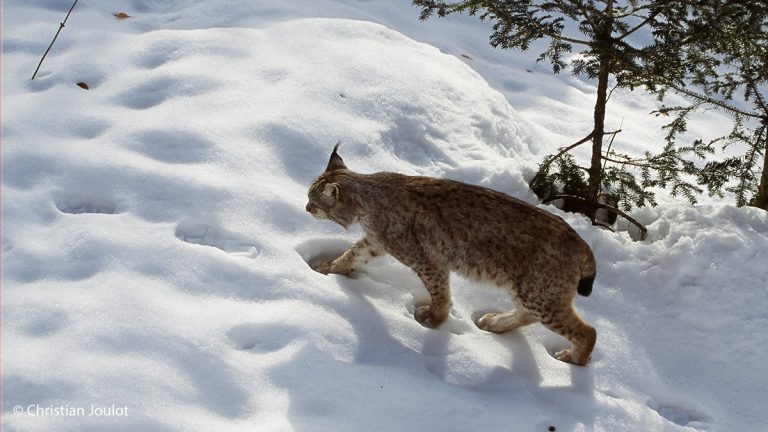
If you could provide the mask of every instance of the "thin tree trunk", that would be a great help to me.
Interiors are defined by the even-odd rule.
[[[589,217],[594,220],[594,213],[597,208],[596,204],[600,191],[600,182],[602,174],[602,148],[604,132],[604,127],[609,71],[609,59],[603,58],[600,62],[600,70],[598,80],[597,98],[594,111],[594,126],[592,136],[592,153],[590,166],[589,170],[588,189],[586,198],[589,205]]]
[[[755,206],[768,211],[768,119],[764,119],[763,122],[763,139],[764,143],[763,154],[764,159],[760,183],[759,183],[757,195],[755,199]]]
[[[595,218],[595,213],[598,208],[597,204],[600,191],[600,185],[602,174],[602,148],[604,132],[608,85],[611,58],[608,52],[600,53],[600,66],[598,78],[597,98],[594,110],[594,126],[592,138],[592,153],[589,171],[588,187],[586,199],[588,204],[588,215],[593,222]],[[605,28],[601,31],[599,43],[607,50],[611,40],[613,17],[613,0],[608,0],[605,11],[606,17]]]

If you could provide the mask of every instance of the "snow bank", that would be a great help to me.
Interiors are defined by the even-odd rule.
[[[412,318],[413,309],[428,296],[413,273],[389,258],[373,263],[356,279],[318,275],[305,262],[344,251],[360,234],[312,219],[304,210],[308,183],[324,168],[332,144],[342,138],[341,152],[350,168],[363,172],[385,170],[449,177],[486,186],[532,201],[523,179],[541,153],[560,145],[534,134],[506,100],[462,60],[375,23],[337,19],[287,19],[305,16],[340,16],[392,22],[416,12],[391,2],[323,1],[228,3],[185,1],[121,3],[132,19],[115,22],[111,3],[84,4],[77,10],[35,82],[27,80],[47,42],[39,39],[69,6],[67,1],[6,2],[4,61],[3,225],[4,229],[3,426],[9,430],[142,430],[475,430],[495,428],[531,431],[702,430],[756,430],[763,426],[768,373],[762,362],[768,352],[766,334],[768,222],[765,212],[715,205],[644,210],[636,216],[648,224],[649,240],[636,244],[627,231],[615,234],[597,230],[577,216],[563,215],[593,245],[600,266],[593,296],[577,300],[584,317],[599,329],[598,345],[589,368],[571,367],[550,356],[568,343],[537,324],[507,335],[492,335],[476,329],[470,320],[477,311],[514,307],[504,292],[455,277],[453,314],[439,330],[424,329]],[[495,83],[513,79],[524,99],[508,99],[557,134],[575,130],[546,103],[536,106],[537,92],[545,87],[554,101],[573,92],[559,81],[512,73],[487,59],[476,61]],[[464,39],[485,45],[483,25],[460,20],[456,27],[442,27],[452,44]],[[91,408],[125,407],[127,415],[99,416],[37,414],[35,408]],[[416,37],[428,41],[437,38],[426,29]],[[74,85],[87,81],[88,92]]]
[[[341,137],[345,157],[362,170],[394,169],[439,175],[459,173],[481,182],[492,179],[512,190],[525,188],[520,173],[508,162],[529,154],[514,129],[514,114],[503,98],[462,62],[373,23],[322,19],[285,22],[258,30],[218,29],[120,34],[70,47],[35,82],[23,82],[20,67],[6,85],[7,107],[4,155],[5,241],[5,424],[27,430],[113,428],[152,430],[269,425],[282,429],[295,420],[285,412],[298,402],[292,392],[306,392],[306,404],[328,404],[299,410],[301,421],[316,422],[313,411],[338,416],[346,397],[360,398],[342,366],[362,356],[378,358],[368,347],[390,328],[383,318],[377,330],[366,329],[373,306],[357,312],[368,301],[351,291],[346,293],[310,270],[296,249],[326,249],[319,237],[340,237],[335,227],[319,224],[304,211],[307,184],[324,168],[331,145]],[[67,418],[11,414],[12,406],[51,405],[87,406],[109,402],[128,407],[131,416],[123,418]],[[392,301],[398,321],[413,327],[402,291]],[[417,355],[409,354],[410,367],[392,366],[402,385],[410,381]],[[311,378],[331,379],[352,394],[338,395]],[[30,59],[34,50],[10,53],[11,59]],[[364,380],[371,370],[361,366],[357,379]],[[91,87],[86,92],[73,84],[82,80]],[[385,345],[398,359],[405,354]]]

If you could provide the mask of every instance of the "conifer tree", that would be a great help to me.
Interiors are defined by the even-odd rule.
[[[694,172],[698,182],[713,194],[722,195],[725,190],[734,193],[737,205],[751,205],[768,210],[768,46],[768,3],[762,0],[700,0],[693,13],[677,26],[676,30],[690,42],[677,51],[663,54],[679,59],[685,73],[676,80],[655,87],[662,101],[670,90],[690,100],[690,105],[663,106],[657,114],[674,116],[668,127],[667,140],[671,146],[687,128],[687,120],[692,113],[701,108],[715,108],[730,115],[733,120],[732,131],[725,136],[711,138],[706,142],[700,139],[688,147],[677,147],[682,149],[696,147],[708,160]],[[729,146],[742,149],[741,155],[711,160],[711,156]]]
[[[606,107],[611,79],[616,86],[632,88],[641,85],[658,85],[673,81],[683,73],[682,65],[675,58],[662,68],[660,53],[673,53],[686,41],[675,25],[687,17],[694,2],[619,0],[465,0],[461,1],[413,0],[414,4],[421,7],[421,20],[436,14],[440,17],[463,11],[494,23],[490,42],[493,47],[527,50],[535,40],[542,39],[549,43],[537,59],[549,61],[555,74],[569,67],[572,73],[585,75],[597,81],[592,130],[586,138],[543,161],[530,186],[541,197],[550,190],[551,181],[564,181],[568,195],[578,195],[585,205],[585,212],[594,222],[595,211],[601,207],[610,207],[599,202],[601,190],[611,188],[621,192],[624,206],[654,204],[653,193],[646,189],[654,183],[650,178],[641,178],[640,184],[626,167],[634,165],[649,172],[656,167],[651,163],[640,164],[632,158],[614,159],[620,165],[609,168],[606,164],[612,160],[604,149]],[[582,171],[573,159],[565,156],[573,147],[591,141],[592,153],[585,181]],[[687,194],[696,188],[676,174],[667,179]],[[580,53],[567,62],[566,55],[576,50]],[[575,27],[579,32],[568,32]],[[668,152],[667,157],[677,157]]]

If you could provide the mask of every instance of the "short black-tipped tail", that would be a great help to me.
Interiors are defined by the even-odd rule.
[[[585,297],[590,295],[592,291],[593,284],[595,277],[594,273],[593,275],[582,278],[579,282],[577,289],[577,293]]]

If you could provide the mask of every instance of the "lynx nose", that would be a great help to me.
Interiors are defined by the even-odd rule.
[[[311,203],[308,203],[306,206],[306,211],[312,213],[311,208]]]

